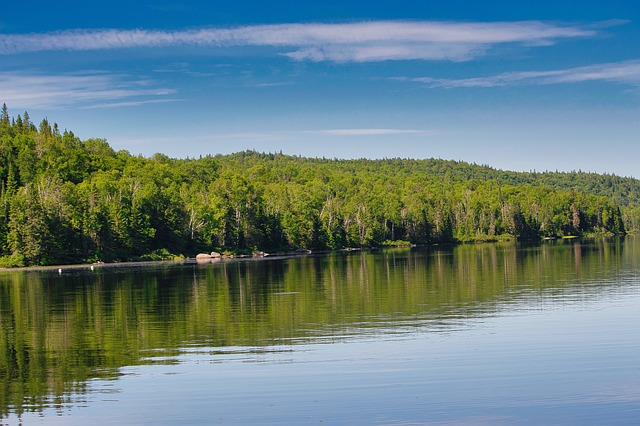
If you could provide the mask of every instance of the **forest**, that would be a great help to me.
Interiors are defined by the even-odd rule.
[[[637,232],[640,228],[640,181],[631,178],[582,172],[511,172],[463,162],[433,159],[340,160],[248,151],[227,155],[209,155],[198,158],[172,158],[160,153],[146,157],[112,149],[104,139],[95,138],[84,141],[45,118],[36,126],[27,112],[12,118],[3,104],[0,120],[0,267],[18,266],[166,259],[214,251],[233,254],[249,254],[253,251],[335,250],[349,248],[551,238],[569,236],[599,236]]]

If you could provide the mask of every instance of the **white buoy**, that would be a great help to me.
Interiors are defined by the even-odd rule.
[[[60,274],[62,274],[62,270],[60,267],[58,270],[59,275]]]

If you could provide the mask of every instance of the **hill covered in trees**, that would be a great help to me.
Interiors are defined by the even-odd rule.
[[[26,113],[10,119],[5,105],[0,118],[0,261],[3,265],[36,265],[160,258],[172,255],[192,256],[201,251],[247,252],[254,250],[333,249],[377,246],[399,242],[424,244],[565,236],[619,234],[640,229],[640,180],[590,173],[517,173],[460,162],[433,159],[337,160],[248,152],[191,159],[174,159],[158,153],[149,158],[114,150],[102,139],[79,140],[71,131],[60,132],[58,126],[44,118],[37,127]]]

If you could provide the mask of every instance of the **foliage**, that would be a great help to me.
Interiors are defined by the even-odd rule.
[[[334,160],[252,152],[174,160],[160,153],[147,158],[124,151],[115,152],[103,139],[80,140],[70,131],[61,132],[45,118],[37,128],[26,113],[10,120],[4,107],[0,124],[0,256],[4,265],[41,265],[59,263],[165,258],[213,251],[238,253],[259,250],[333,249],[390,245],[448,243],[464,241],[497,241],[563,236],[619,234],[640,229],[640,182],[636,179],[589,173],[515,173],[467,163],[434,159]]]

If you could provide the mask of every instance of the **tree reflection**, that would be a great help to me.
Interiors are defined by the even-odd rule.
[[[330,341],[347,336],[408,327],[418,327],[436,332],[449,331],[468,320],[492,314],[508,305],[561,292],[594,292],[588,286],[600,286],[625,270],[639,270],[640,239],[629,237],[622,239],[590,241],[558,241],[532,246],[488,244],[458,246],[454,248],[393,249],[376,252],[338,253],[297,258],[201,265],[183,264],[67,270],[61,275],[54,271],[7,272],[0,274],[0,416],[4,417],[80,403],[91,378],[116,379],[122,367],[152,363],[160,356],[175,355],[186,347],[209,347],[286,345],[324,337]]]

